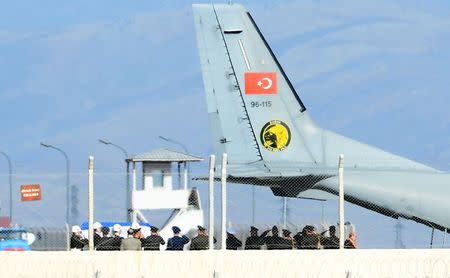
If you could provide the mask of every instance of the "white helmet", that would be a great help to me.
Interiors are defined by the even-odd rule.
[[[102,226],[103,225],[99,222],[95,222],[93,225],[93,229],[101,228]]]
[[[76,225],[72,226],[72,232],[75,233],[81,232],[81,230],[80,226]]]
[[[131,229],[136,230],[141,229],[141,227],[138,223],[134,222],[133,222],[131,226]]]
[[[113,227],[113,231],[116,232],[120,232],[122,227],[120,224],[114,224]]]

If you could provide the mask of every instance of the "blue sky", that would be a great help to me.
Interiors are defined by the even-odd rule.
[[[39,174],[65,174],[62,155],[39,146],[39,142],[46,141],[64,149],[71,158],[73,173],[80,173],[78,183],[83,185],[88,155],[96,156],[96,169],[100,172],[117,173],[123,168],[121,153],[98,143],[97,138],[106,138],[125,147],[133,154],[168,145],[157,138],[160,134],[184,142],[192,153],[205,156],[213,151],[209,139],[205,102],[191,9],[189,1],[93,1],[38,1],[9,1],[0,4],[0,94],[2,135],[0,139],[0,149],[11,155],[16,173],[21,176],[30,175],[30,183]],[[448,73],[450,69],[450,4],[446,1],[317,1],[243,1],[254,17],[313,117],[323,127],[443,170],[450,170],[450,115],[447,107],[450,101]],[[7,163],[0,159],[0,182],[7,184]],[[6,191],[2,191],[1,203],[7,202]],[[272,202],[269,195],[265,194],[266,202]]]

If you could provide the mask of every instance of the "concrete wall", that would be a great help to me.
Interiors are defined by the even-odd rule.
[[[330,250],[309,251],[297,250],[275,251],[197,251],[175,252],[90,252],[86,251],[58,252],[0,252],[0,271],[1,277],[104,277],[178,277],[319,277],[450,277],[450,250],[436,250]]]

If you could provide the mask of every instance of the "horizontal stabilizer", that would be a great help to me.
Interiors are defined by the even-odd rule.
[[[297,198],[308,199],[323,201],[332,200],[337,200],[338,198],[338,196],[330,193],[319,190],[314,189],[310,189],[300,193],[297,197]]]

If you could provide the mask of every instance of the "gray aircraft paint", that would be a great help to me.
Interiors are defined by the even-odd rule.
[[[345,178],[346,200],[356,204],[392,217],[403,217],[441,229],[450,226],[450,220],[447,216],[450,206],[446,199],[450,194],[450,174],[442,172],[422,164],[390,153],[321,128],[315,124],[248,12],[243,6],[235,4],[226,5],[194,4],[193,9],[211,133],[217,156],[226,151],[229,158],[229,182],[252,184],[272,187],[275,195],[304,198],[328,199],[337,194],[337,180],[334,172],[339,154],[344,154],[346,159]],[[271,151],[265,148],[261,141],[261,131],[266,124],[274,120],[285,122],[290,131],[290,141],[288,146],[280,151]],[[244,76],[245,72],[275,72],[277,76],[277,93],[249,95],[244,92]],[[252,103],[261,103],[270,101],[270,107],[252,107]]]

